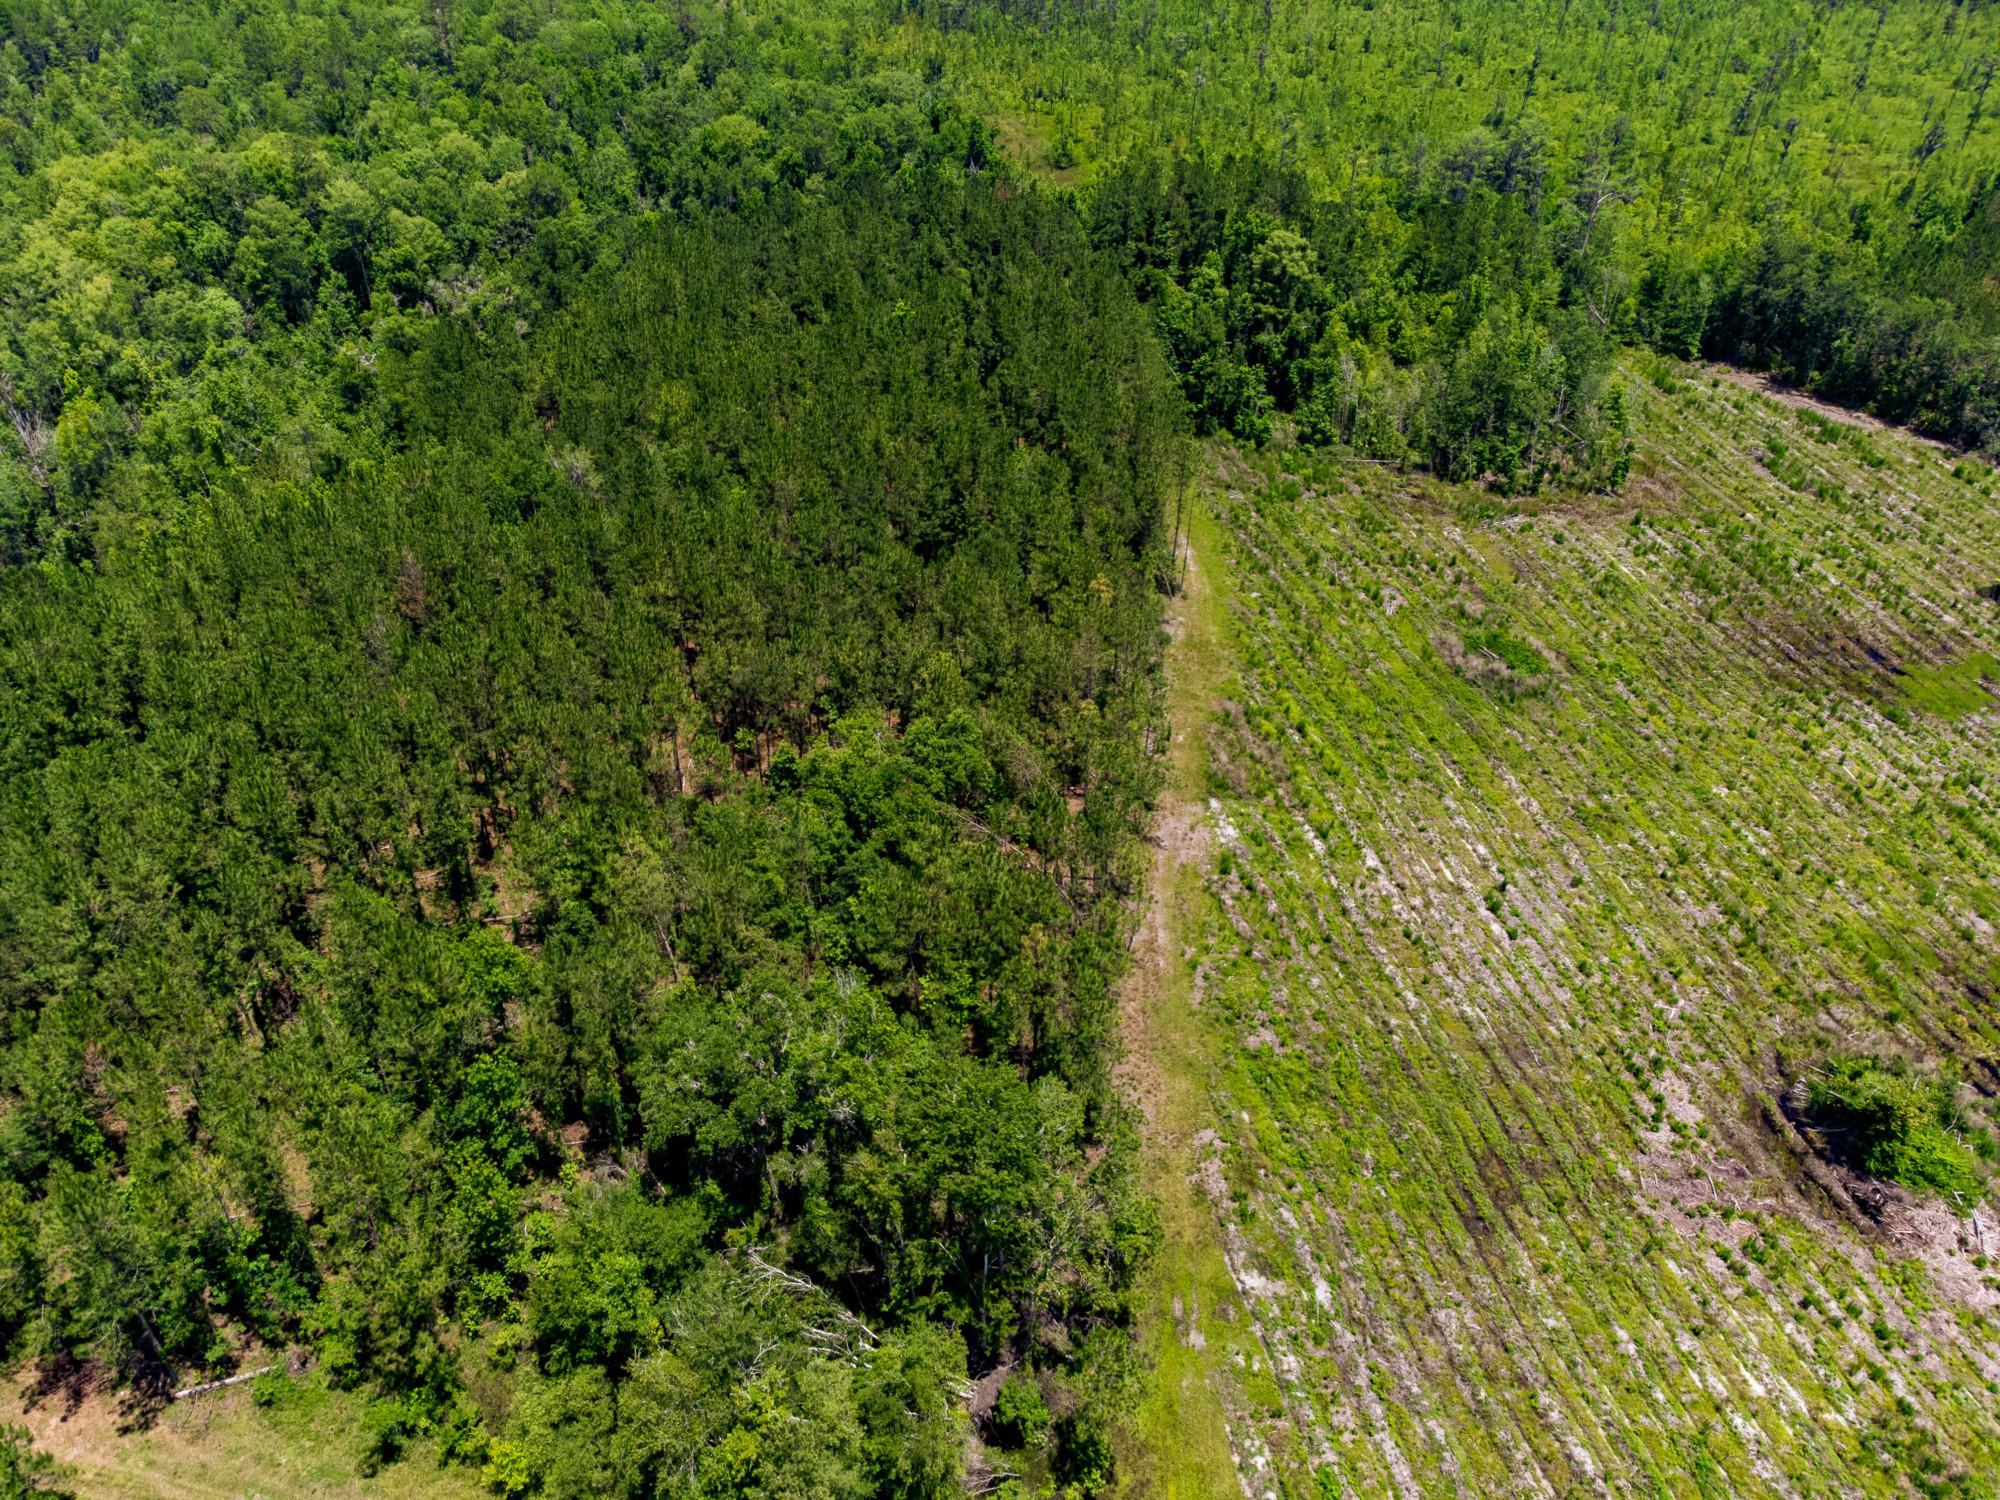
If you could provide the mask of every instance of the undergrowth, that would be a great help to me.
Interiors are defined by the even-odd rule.
[[[1830,1061],[1807,1079],[1807,1101],[1813,1125],[1836,1152],[1871,1174],[1913,1188],[1971,1201],[1981,1194],[1983,1183],[1979,1160],[1965,1138],[1972,1125],[1958,1099],[1958,1086],[1951,1078],[1919,1070],[1902,1061],[1850,1056]]]

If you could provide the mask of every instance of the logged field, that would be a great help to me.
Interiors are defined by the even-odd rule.
[[[1252,1491],[1294,1494],[1989,1494],[2000,1461],[2000,1226],[1991,1211],[1878,1183],[1824,1157],[1800,1130],[1798,1079],[1830,1056],[1859,1052],[1959,1067],[1978,1123],[2000,1078],[2000,805],[2000,508],[1993,471],[1942,449],[1756,392],[1706,368],[1628,367],[1639,452],[1622,497],[1518,502],[1408,474],[1279,451],[1222,462],[1213,496],[1237,666],[1208,727],[1210,896],[1184,936],[1200,1021],[1226,1038],[1193,1171],[1215,1204],[1234,1289],[1218,1302],[1174,1305],[1182,1346],[1205,1350],[1229,1390],[1231,1444]]]

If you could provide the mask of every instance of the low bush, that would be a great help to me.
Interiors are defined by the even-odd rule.
[[[1868,1173],[1918,1190],[1975,1198],[1983,1189],[1977,1158],[1964,1138],[1968,1123],[1958,1102],[1956,1084],[1947,1077],[1921,1073],[1903,1062],[1849,1057],[1829,1063],[1807,1080],[1807,1104],[1811,1122],[1832,1151]]]

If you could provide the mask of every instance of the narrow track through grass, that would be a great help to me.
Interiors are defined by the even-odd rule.
[[[1211,854],[1206,811],[1207,727],[1229,671],[1228,618],[1221,590],[1221,543],[1213,522],[1198,511],[1191,520],[1184,590],[1170,605],[1167,663],[1169,744],[1166,785],[1155,815],[1148,901],[1123,994],[1124,1082],[1143,1108],[1149,1188],[1160,1206],[1164,1244],[1151,1284],[1142,1332],[1151,1366],[1146,1398],[1135,1414],[1130,1449],[1119,1466],[1128,1493],[1188,1500],[1241,1495],[1231,1439],[1248,1425],[1228,1374],[1230,1356],[1246,1346],[1241,1301],[1216,1237],[1213,1218],[1194,1178],[1200,1143],[1214,1138],[1203,1074],[1208,1059],[1228,1041],[1198,1015],[1191,1002],[1192,970],[1183,956],[1202,919]]]

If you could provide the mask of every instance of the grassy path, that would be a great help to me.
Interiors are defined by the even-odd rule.
[[[1190,1499],[1241,1495],[1231,1443],[1253,1433],[1229,1370],[1251,1342],[1212,1213],[1195,1179],[1201,1143],[1213,1139],[1211,1099],[1203,1085],[1218,1049],[1228,1044],[1197,1012],[1187,951],[1200,922],[1212,849],[1206,805],[1206,731],[1230,674],[1220,541],[1211,519],[1198,507],[1192,520],[1186,590],[1169,609],[1169,781],[1156,814],[1150,899],[1123,994],[1124,1082],[1141,1106],[1150,1188],[1160,1206],[1165,1244],[1153,1278],[1144,1338],[1152,1364],[1146,1397],[1135,1415],[1135,1449],[1121,1466],[1129,1494]]]

